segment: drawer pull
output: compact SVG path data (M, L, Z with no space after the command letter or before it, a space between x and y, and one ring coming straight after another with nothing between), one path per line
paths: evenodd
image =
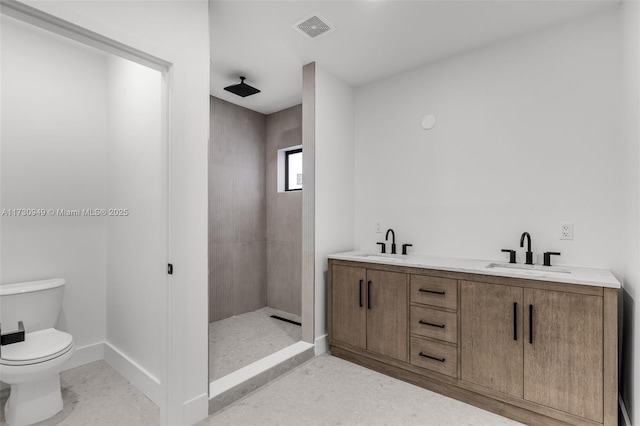
M420 288L419 291L421 292L440 295L445 295L445 291L435 291L422 288Z
M445 362L445 358L439 358L435 357L425 354L422 351L421 353L420 351L419 356L426 358L427 358L441 362Z
M445 328L445 324L440 324L432 323L421 320L419 320L419 323L423 325L427 325L429 326L441 328Z

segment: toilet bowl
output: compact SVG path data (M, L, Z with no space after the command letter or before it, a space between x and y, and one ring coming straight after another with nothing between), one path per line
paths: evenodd
M62 291L65 281L61 279L50 280L6 285L0 286L0 316L4 334L6 325L22 321L26 331L24 341L1 346L0 356L0 380L11 386L10 395L5 405L5 419L11 425L27 425L41 421L53 416L62 410L63 406L59 374L65 362L71 358L75 350L72 336L68 333L54 329L62 302Z

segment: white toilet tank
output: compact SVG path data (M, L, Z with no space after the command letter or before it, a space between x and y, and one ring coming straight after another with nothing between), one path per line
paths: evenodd
M26 332L31 332L49 328L55 328L62 305L65 280L60 278L46 280L0 285L0 322L2 326L3 333L17 330L18 321L22 321Z

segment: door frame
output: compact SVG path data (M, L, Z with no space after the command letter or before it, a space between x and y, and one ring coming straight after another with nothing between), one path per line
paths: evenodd
M65 20L15 0L1 0L0 5L0 14L10 17L19 21L64 37L155 70L161 73L161 112L162 188L165 220L166 242L166 255L167 263L171 263L172 255L172 215L173 211L172 158L172 84L174 71L172 62ZM160 420L163 425L183 422L183 408L182 393L176 382L181 384L183 372L182 364L172 359L172 349L180 347L175 338L175 330L183 323L182 319L184 308L181 303L182 298L176 295L177 291L171 275L167 274L161 289L163 293L161 310L164 322L161 346L165 349L161 355L160 390Z

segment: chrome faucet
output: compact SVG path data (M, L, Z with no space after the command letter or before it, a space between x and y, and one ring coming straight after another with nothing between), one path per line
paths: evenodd
M521 237L520 243L520 247L524 247L524 241L525 237L527 238L528 242L526 256L526 260L525 264L532 265L533 265L533 254L531 250L531 237L529 233L528 232L524 232Z
M391 228L387 230L385 238L385 241L388 241L389 235L390 232L392 235L391 254L396 254L396 253L395 233Z

